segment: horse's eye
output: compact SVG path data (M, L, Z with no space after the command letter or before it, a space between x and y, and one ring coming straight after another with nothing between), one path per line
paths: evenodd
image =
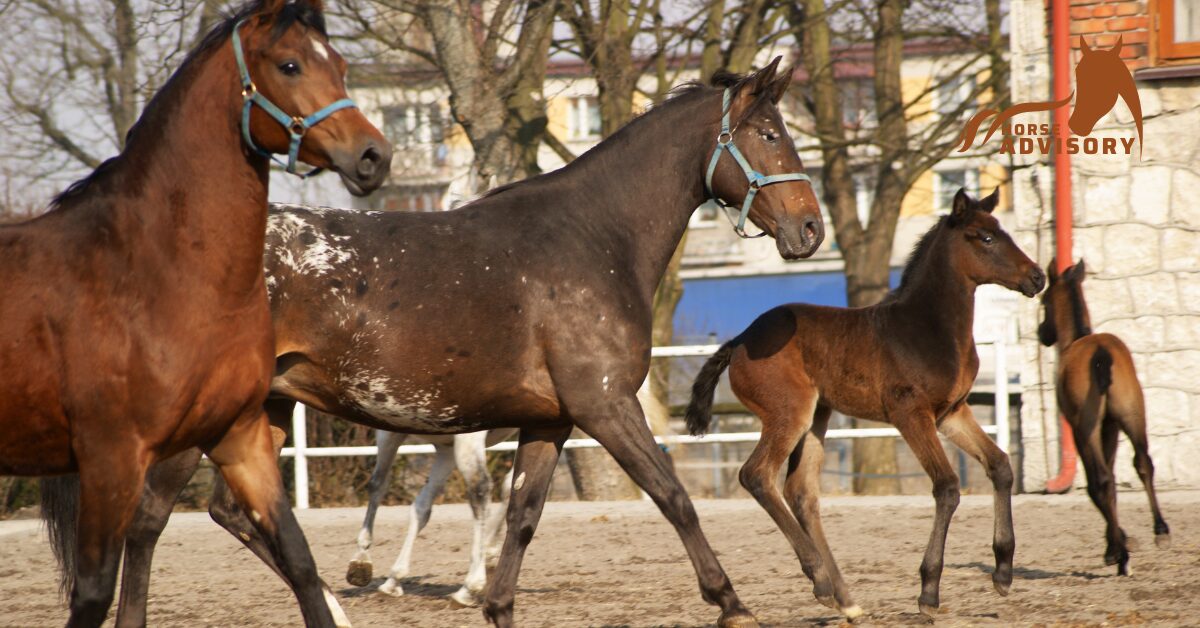
M994 241L994 236L989 233L984 232L980 234L980 240L985 244L992 244Z
M295 76L301 73L300 67L297 63L290 61L279 64L278 68L282 73L288 76Z
M763 140L767 142L773 143L779 138L778 134L772 131L763 131L760 135Z

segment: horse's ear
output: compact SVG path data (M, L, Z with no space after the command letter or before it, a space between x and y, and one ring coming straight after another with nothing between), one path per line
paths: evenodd
M1116 43L1110 51L1115 55L1119 56L1121 49L1123 45L1123 35L1120 35Z
M747 110L757 99L759 95L765 93L771 86L776 74L778 65L782 57L778 55L772 62L760 70L751 75L741 82L737 92L734 96L730 108L730 115L735 127Z
M992 213L997 206L999 199L999 189L998 187L994 189L993 193L981 200L979 208L980 209L988 213Z
M1058 265L1057 264L1056 257L1052 257L1047 268L1047 276L1050 282L1053 283L1057 281L1059 277Z
M950 217L951 226L959 226L966 223L969 219L973 204L972 200L966 193L964 188L960 188L954 197Z
M1086 268L1084 259L1082 257L1079 262L1070 269L1075 273L1073 279L1081 283L1084 279L1086 275Z
M1085 39L1083 35L1080 35L1080 46L1082 54L1086 56L1088 54L1092 52L1091 48L1087 44Z
M772 101L777 105L781 100L791 82L793 73L793 68L789 67L784 70L769 86L770 94Z

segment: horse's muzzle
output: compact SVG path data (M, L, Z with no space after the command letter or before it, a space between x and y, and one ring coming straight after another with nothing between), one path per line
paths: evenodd
M776 231L775 237L779 254L785 259L795 259L808 258L818 250L824 238L824 230L822 220L818 217L807 217L795 225L779 225Z
M1046 278L1044 271L1035 264L1027 277L1021 282L1019 287L1022 294L1027 297L1032 297L1040 293L1045 286Z
M389 175L393 149L385 142L381 143L369 138L357 151L334 155L333 167L339 174L348 190L355 196L364 196L379 188Z

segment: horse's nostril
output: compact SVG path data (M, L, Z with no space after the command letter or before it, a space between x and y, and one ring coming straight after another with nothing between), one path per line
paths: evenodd
M358 162L357 169L358 174L364 178L369 178L375 175L384 157L375 146L369 146L360 157Z
M803 233L803 240L807 243L815 245L819 244L823 238L823 230L821 222L813 218L805 219L802 227Z

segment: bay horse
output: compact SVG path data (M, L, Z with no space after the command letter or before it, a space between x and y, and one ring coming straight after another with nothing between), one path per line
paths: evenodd
M1149 454L1144 396L1129 349L1118 337L1107 333L1093 333L1082 287L1087 270L1082 259L1078 264L1068 267L1060 274L1054 260L1048 268L1049 286L1042 296L1044 316L1038 330L1039 340L1046 346L1056 346L1058 357L1056 383L1058 407L1069 424L1086 473L1089 496L1105 518L1107 543L1105 565L1117 565L1119 575L1128 575L1129 555L1126 536L1118 523L1114 465L1119 433L1124 432L1134 448L1134 466L1147 494L1153 518L1156 545L1166 549L1170 544L1169 528L1161 513L1154 488L1154 466Z
M696 571L703 599L720 607L722 627L756 626L755 618L742 604L704 536L691 502L650 433L636 395L650 367L652 296L694 210L709 198L742 208L742 215L774 238L782 258L810 257L824 236L818 203L777 105L791 80L790 70L777 75L778 59L747 78L718 73L712 87L689 83L564 168L498 189L455 210L431 213L363 212L295 208L273 215L266 261L275 333L275 368L268 411L277 425L285 425L289 405L298 402L370 427L405 433L450 434L501 428L520 428L503 550L484 597L484 616L499 627L512 627L515 586L524 551L533 537L563 443L576 425L602 444L657 505L678 532ZM220 520L253 547L257 536L222 490L212 500ZM181 484L165 482L147 503L172 503Z
M832 411L895 425L932 480L937 515L920 570L923 585L918 608L929 617L937 611L945 541L950 520L959 500L959 482L938 438L938 430L983 465L994 486L995 524L993 546L997 566L992 576L996 591L1005 596L1011 584L1014 543L1010 498L1013 476L1007 455L982 431L966 401L980 365L972 333L975 289L982 284L998 284L1031 297L1043 288L1045 275L1014 243L993 215L998 193L978 201L960 190L954 198L952 211L920 239L906 265L899 286L877 305L852 309L798 304L781 306L764 313L742 333L724 345L706 362L696 379L686 417L690 432L703 435L711 421L713 393L721 372L728 368L731 388L740 401L762 420L762 438L740 472L740 481L777 523L797 554L819 601L854 619L863 613L851 598L826 541L819 515L818 491L826 429ZM778 475L786 461L788 474L781 493Z
M49 529L75 577L70 592L70 626L100 626L111 604L121 551L149 468L157 461L198 446L215 462L296 593L306 622L314 626L332 625L306 541L289 508L272 451L267 418L263 411L272 365L270 317L261 267L268 193L268 153L288 153L293 171L297 161L334 169L359 193L378 187L390 162L390 146L345 96L345 62L328 48L320 2L269 0L249 4L213 29L151 100L129 133L124 150L55 198L46 214L22 224L0 227L0 473L33 476L76 474L77 490L43 505L48 510L70 510L70 526ZM297 116L287 129L263 109L266 102L280 115Z

